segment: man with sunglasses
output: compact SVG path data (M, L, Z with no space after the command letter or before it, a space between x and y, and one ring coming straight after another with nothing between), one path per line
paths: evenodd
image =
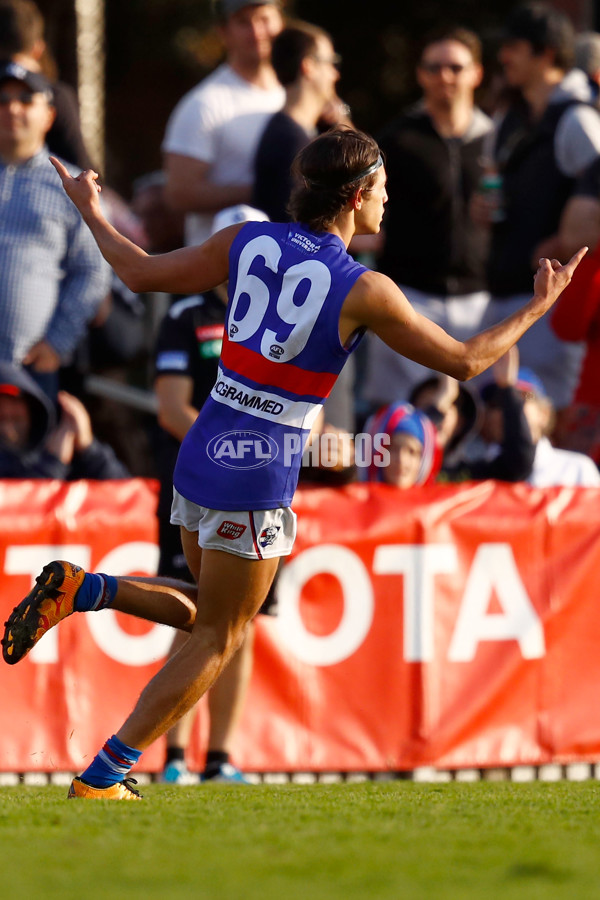
M474 105L474 93L482 78L480 38L464 28L450 28L426 38L415 74L423 93L421 101L406 110L386 127L379 139L387 163L389 200L384 221L384 243L377 267L397 283L415 308L461 341L477 332L488 302L484 276L486 247L484 236L469 218L469 201L481 178L484 138L491 130L491 120ZM370 336L366 396L373 407L407 399L412 388L431 374L429 370L391 352L379 338Z
M70 356L109 288L110 271L92 240L53 179L45 139L55 117L51 85L40 73L30 71L15 61L2 61L0 65L0 314L2 325L0 360L30 367L32 375L49 396L56 397L59 366Z

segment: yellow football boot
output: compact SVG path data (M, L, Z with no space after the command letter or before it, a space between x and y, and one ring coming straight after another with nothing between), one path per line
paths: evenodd
M86 799L113 800L142 800L142 795L131 786L138 783L132 778L128 778L104 788L99 788L87 784L78 777L75 777L72 782L68 794L68 799L73 799L77 798Z
M53 561L44 567L41 573L36 579L36 583L30 592L13 611L5 624L5 632L1 641L4 660L9 664L16 664L28 653L48 630L73 613L75 597L85 577L85 571L80 567L65 561Z

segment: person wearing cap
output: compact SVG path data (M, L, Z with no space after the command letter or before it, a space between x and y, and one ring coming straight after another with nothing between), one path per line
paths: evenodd
M46 138L46 143L52 153L82 169L92 166L82 133L77 94L72 86L56 77L56 66L44 36L45 27L43 15L33 0L0 0L0 59L9 59L22 65L26 68L44 74L52 84L55 113L55 117Z
M502 207L494 222L487 196L481 192L473 199L472 212L478 223L492 230L487 270L488 282L492 297L483 325L491 325L522 306L529 294L532 278L541 257L561 258L563 251L558 236L561 214L574 189L576 180L600 154L600 116L595 108L587 78L581 70L574 68L575 32L567 14L535 0L515 7L509 15L503 33L499 54L504 80L514 97L497 115L492 150L493 161L502 180ZM561 341L553 332L547 319L536 324L520 341L519 348L522 362L542 378L559 417L571 401L582 359L582 346Z
M96 480L129 478L129 472L117 458L109 446L98 441L93 435L89 416L82 403L75 397L61 390L58 395L59 421L56 420L56 407L33 379L27 371L10 363L0 361L0 479L54 479L65 480L92 479Z
M0 316L2 323L0 359L29 367L32 374L51 397L56 395L59 365L68 359L108 290L110 271L89 233L57 187L44 138L54 118L51 87L45 77L11 61L0 63Z
M110 737L83 774L72 781L68 797L81 799L140 800L128 774L143 752L205 694L240 647L273 582L281 558L290 555L295 537L295 517L291 505L308 436L338 375L368 327L384 338L395 350L463 381L485 370L512 346L532 323L547 312L571 278L585 251L584 247L565 266L543 259L536 275L530 302L506 321L461 343L412 309L405 296L389 278L358 263L346 251L355 234L378 234L387 197L385 168L378 144L364 133L340 126L311 141L295 160L297 183L290 201L293 223L249 222L222 229L202 245L152 257L115 230L102 214L96 173L86 172L74 179L58 160L53 161L68 196L72 199L116 273L134 291L204 292L228 280L228 309L217 381L182 444L175 471L171 522L180 525L183 551L198 588L195 600L171 581L147 581L86 572L66 561L50 561L28 596L9 615L2 640L3 658L9 664L19 663L46 631L74 612L111 608L188 631L189 639L144 689L134 709L118 732Z
M475 93L483 77L481 40L473 31L459 26L437 30L425 38L415 73L423 97L387 124L379 137L389 176L389 201L384 222L382 247L377 260L377 268L394 280L414 307L461 341L478 331L489 300L485 276L486 234L471 221L468 204L484 172L483 160L485 141L492 128L491 120L475 105ZM392 351L377 336L368 336L364 399L372 408L387 403L407 400L413 387L433 373Z
M183 97L169 118L162 146L166 176L166 197L172 207L185 213L185 238L188 245L203 243L210 235L213 216L221 209L250 202L253 180L253 160L260 136L269 117L282 107L286 95L271 66L271 43L283 26L281 4L276 0L219 0L215 6L219 33L226 51L226 59L217 69Z

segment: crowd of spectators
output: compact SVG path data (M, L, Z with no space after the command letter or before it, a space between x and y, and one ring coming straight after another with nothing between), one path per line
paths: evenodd
M417 103L395 114L377 137L385 155L389 197L381 236L349 248L396 281L416 308L461 341L525 304L540 255L564 260L585 243L591 251L551 317L544 317L506 357L474 384L461 385L393 353L381 340L368 335L358 374L350 367L328 402L314 437L333 436L328 448L346 448L359 429L388 437L389 464L368 467L363 476L404 489L441 481L493 478L536 486L600 484L600 418L598 312L600 305L600 34L576 34L568 16L537 0L519 6L508 16L499 54L502 82L482 110L474 99L484 77L479 36L459 25L426 36L414 75L423 95ZM176 532L168 519L172 470L178 446L211 387L222 340L226 293L195 297L136 297L114 278L48 162L51 152L75 170L89 166L72 89L58 80L44 38L43 19L32 0L0 0L0 333L0 478L113 478L152 474L160 476L161 573L189 580ZM107 209L128 235L151 253L199 243L231 218L287 220L294 156L318 131L340 122L352 128L350 111L337 94L341 63L332 37L316 25L286 19L280 0L221 0L216 26L224 47L224 63L176 104L163 141L164 167L132 184L130 204L107 190ZM215 724L205 776L244 779L228 762L229 738L238 716L251 662L251 639L210 712ZM103 415L85 388L90 373L155 395L158 417L136 409L126 391ZM341 483L358 476L351 457L314 467L314 483ZM172 736L167 764L175 781L183 773L186 736ZM127 433L127 451L117 434Z

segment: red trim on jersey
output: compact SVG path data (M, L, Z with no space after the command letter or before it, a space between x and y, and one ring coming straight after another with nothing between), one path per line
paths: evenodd
M221 359L225 367L264 386L275 386L296 395L310 395L322 398L328 397L338 375L328 372L315 372L303 369L290 363L278 363L268 360L259 353L225 338L221 354Z

